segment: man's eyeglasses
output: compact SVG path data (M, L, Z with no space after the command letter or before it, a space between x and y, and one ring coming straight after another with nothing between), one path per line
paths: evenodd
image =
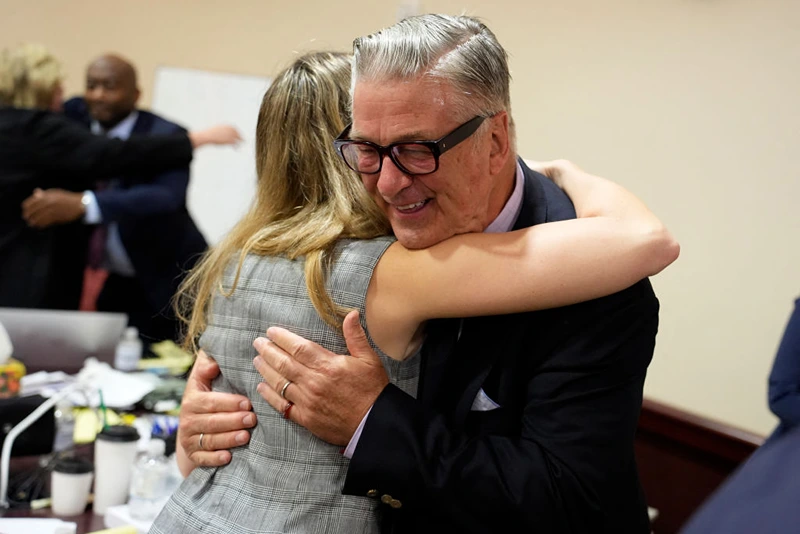
M334 141L335 148L349 168L363 174L378 174L381 170L384 158L387 154L394 164L403 172L410 175L423 175L433 173L438 169L440 156L471 136L486 118L485 116L477 116L461 125L448 134L436 141L410 141L394 143L387 146L383 146L367 141L346 139L351 129L352 124L348 125L340 135Z

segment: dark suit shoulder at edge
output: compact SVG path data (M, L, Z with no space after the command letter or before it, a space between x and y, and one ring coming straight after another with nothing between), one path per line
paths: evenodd
M139 110L140 118L145 117L149 118L152 122L150 130L159 130L159 133L170 133L183 132L188 131L184 127L167 119L149 111Z

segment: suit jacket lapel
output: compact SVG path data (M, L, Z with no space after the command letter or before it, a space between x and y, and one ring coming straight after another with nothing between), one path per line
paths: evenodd
M131 136L148 135L151 131L154 120L153 115L137 109L138 115L131 131ZM121 177L117 177L118 182L122 184L130 185L131 179L129 175L126 174Z
M140 111L139 110L137 119L131 132L132 135L140 135L149 134L152 128L153 120L153 116L146 112Z
M488 339L493 329L487 327L487 322L494 318L483 317L464 319L464 333L457 351L457 357L451 358L450 377L451 383L459 389L453 397L457 400L454 409L454 421L460 423L465 422L474 401L500 354L501 348L499 344Z
M498 327L503 318L484 318L457 320L436 320L429 323L425 342L423 346L422 370L418 394L419 400L429 407L436 406L448 413L454 413L457 421L465 421L474 400L500 354L505 340L491 338L493 331L502 332ZM547 204L544 190L540 180L545 179L529 169L520 161L524 176L523 198L520 213L513 229L519 229L543 222L547 219Z
M459 389L453 396L458 399L455 409L455 421L464 423L469 414L474 400L502 352L506 340L495 336L502 336L503 324L508 319L501 316L464 319L463 334L458 344L457 356L450 358L447 381ZM544 189L535 173L529 169L520 161L524 176L523 198L520 213L514 225L513 230L524 228L544 222L547 217L547 206Z
M445 382L444 377L449 356L454 352L456 345L461 319L436 319L428 322L426 334L422 350L422 367L420 377L417 398L427 407L433 407L438 405L438 400L443 396Z
M537 178L538 173L530 170L520 159L520 164L523 170L524 178L524 185L522 205L521 211L513 228L515 230L529 227L547 221L547 204L544 189L539 180L548 178Z

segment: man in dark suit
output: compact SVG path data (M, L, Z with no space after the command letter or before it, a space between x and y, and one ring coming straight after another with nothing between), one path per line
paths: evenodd
M170 172L145 177L137 175L109 176L104 186L91 191L73 192L56 189L35 191L33 201L39 204L40 226L79 220L96 226L89 252L91 266L109 270L96 302L98 311L126 312L129 316L130 325L137 327L145 340L177 339L177 322L171 307L171 300L184 274L208 246L186 209L186 194L190 173L187 166ZM65 103L65 114L82 123L97 135L126 139L131 136L166 134L184 132L183 128L156 115L136 108L139 95L135 70L129 62L117 56L107 55L92 62L87 71L85 98L74 98Z
M264 365L257 365L267 384L259 393L277 410L325 440L340 445L351 460L343 493L372 497L383 511L383 532L443 532L648 533L647 508L638 478L633 447L646 371L653 353L658 322L658 302L647 279L611 296L563 308L504 316L433 321L426 326L418 399L414 399L389 383L376 355L346 327L345 332L352 357L337 356L288 332L257 346ZM576 217L570 201L549 179L530 169L516 157L506 54L489 29L473 18L427 15L410 19L355 42L353 124L341 138L376 147L380 157L348 160L388 217L398 240L408 248L423 248L463 232L502 231ZM182 411L180 443L195 463L216 466L228 457L218 450L240 444L243 412L238 412L240 397L205 392L215 369L204 362L194 370ZM472 117L485 116L484 124L460 151L447 154L438 139ZM431 173L410 173L398 165L395 150L430 151L436 161ZM213 420L204 413L213 400L218 412Z

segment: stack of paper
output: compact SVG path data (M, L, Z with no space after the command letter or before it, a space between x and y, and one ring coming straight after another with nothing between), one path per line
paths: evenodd
M77 530L77 525L73 522L66 522L59 519L25 518L0 518L0 534L75 534Z
M74 406L100 407L100 391L102 391L105 407L122 409L132 407L146 395L155 389L160 380L157 376L146 372L128 373L115 370L105 362L99 362L93 358L88 358L78 376L84 375L86 388L69 395L69 400ZM47 373L42 371L24 377L21 381L21 395L40 394L45 397L50 397L67 385L74 383L76 377L60 372Z

